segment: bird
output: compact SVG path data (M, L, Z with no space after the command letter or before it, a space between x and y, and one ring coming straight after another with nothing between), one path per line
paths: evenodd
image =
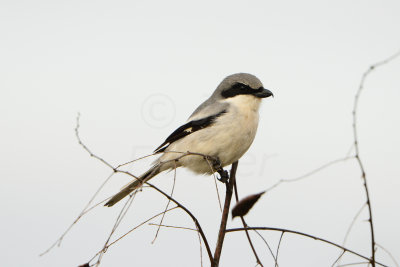
M273 96L272 92L264 87L260 80L254 75L247 73L235 73L224 78L209 98L199 106L195 110L184 124L169 135L162 144L155 149L154 154L161 154L153 163L152 167L136 179L125 186L104 205L111 207L135 190L139 189L143 184L162 172L179 167L185 167L198 174L212 174L217 172L221 175L221 179L227 178L227 172L222 169L239 160L251 146L255 137L259 120L259 109L262 99ZM209 159L213 159L211 164Z

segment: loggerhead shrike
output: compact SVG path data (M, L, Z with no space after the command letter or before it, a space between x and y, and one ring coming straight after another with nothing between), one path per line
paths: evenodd
M110 207L141 186L145 182L162 172L182 166L200 174L211 174L218 171L221 177L228 174L222 168L239 160L248 149L254 140L258 125L259 117L258 111L262 98L273 96L272 92L264 88L260 80L253 75L245 73L238 73L226 77L219 85L211 96L195 110L186 123L174 131L154 152L161 154L150 169L134 181L125 186L122 190L111 198L105 205ZM217 168L202 156L190 154L182 157L185 152L198 153L202 155L206 155L218 160Z

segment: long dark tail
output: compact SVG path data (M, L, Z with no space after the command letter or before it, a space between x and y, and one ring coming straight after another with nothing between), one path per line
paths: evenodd
M104 206L112 207L110 206L112 206L121 200L135 190L142 186L144 182L145 182L156 176L156 175L160 173L160 167L158 166L154 166L154 167L150 169L139 177L140 178L134 181L133 181L127 185L118 193L111 198Z

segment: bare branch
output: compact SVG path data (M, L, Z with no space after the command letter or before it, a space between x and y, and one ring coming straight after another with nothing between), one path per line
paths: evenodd
M200 261L201 267L203 267L203 259L202 244L202 240L200 234L198 233L199 240L200 256Z
M354 156L345 156L347 157L337 159L329 162L313 170L308 172L305 174L295 178L287 179L282 179L280 180L276 183L264 191L267 192L279 186L280 184L285 183L295 182L309 177L327 168L335 164L349 160L354 158Z
M189 215L195 224L197 229L198 229L200 234L202 238L208 254L211 263L212 262L213 262L213 258L210 247L209 246L208 241L202 229L200 224L195 216L183 205L173 198L171 196L152 184L148 182L145 182L149 187L157 191L163 195L165 197L173 202L188 215ZM133 178L138 179L138 178L131 173L127 171L124 171L115 169L114 168L115 172L127 174ZM188 155L190 154L185 154ZM211 265L214 266L213 264Z
M211 164L209 159L206 157L205 159L210 168L210 169L213 173L213 177L215 185L218 201L219 207L221 212L222 212L222 208L220 196L217 184L217 179L215 174L214 169Z
M369 266L369 263L367 262L358 262L356 263L351 263L339 265L338 267L351 266L361 265L368 264L367 266Z
M176 180L176 170L177 166L176 165L176 161L174 162L175 166L174 170L173 185L171 191L171 197L172 197L174 192ZM160 229L160 228L161 227L158 227L154 238L152 242L153 245L156 240ZM164 213L161 218L159 225L161 226L162 224L166 213ZM171 200L168 199L167 206L166 204L165 210L167 210L171 201Z
M260 259L259 258L257 253L255 249L249 234L247 230L245 232L250 246L254 255L256 259L257 264L261 266L263 266L263 265ZM247 229L248 226L243 217L242 215L241 218L240 216L243 226L243 227ZM274 258L275 258L273 254L272 254Z
M352 221L349 226L345 235L344 239L342 243L342 246L345 246L346 243L352 229L359 216L360 216L365 207L366 207L367 203L364 203L353 218ZM339 266L340 264L340 262L341 256L339 256L338 261L337 261Z
M148 186L162 194L165 197L173 202L188 215L189 215L195 224L202 238L208 254L212 267L214 267L214 262L211 250L206 237L202 229L200 224L195 216L183 205L173 198L168 194L159 189L159 188L148 182L145 182ZM77 138L80 145L88 152L91 157L93 157L103 163L110 168L116 173L122 173L130 176L135 179L140 179L128 171L121 170L116 168L102 158L92 153L89 149L81 140L79 136L79 115L77 121L76 134ZM216 160L215 158L205 155L199 153L189 152L179 152L171 151L168 153L179 153L182 155L172 160L173 162L183 157L191 155L195 155L212 160ZM166 161L165 163L170 161Z
M396 266L397 267L399 267L399 264L392 254L385 248L377 243L376 242L376 246L383 250L392 260L393 262Z
M81 144L82 148L88 152L90 156L100 161L104 164L112 169L114 169L111 164L110 164L101 158L94 154L92 152L81 140L79 133L80 123L80 114L79 112L76 119L76 123L75 134L79 144L80 146Z
M52 249L56 246L60 246L63 240L66 235L72 228L82 217L84 215L92 209L108 199L104 200L101 202L95 205L90 208L89 207L99 193L103 188L108 181L110 180L114 173L114 172L109 175L96 191L78 216L73 222L65 231L47 250L40 254L40 256L42 256L46 254ZM102 160L101 159L95 156L84 144L81 140L79 133L80 123L80 113L78 113L76 119L76 121L75 134L79 144L88 152L91 157L95 157L99 160ZM102 162L104 163L108 166L109 166L106 162Z
M214 262L213 262L215 267L218 267L225 235L225 233L229 211L232 196L233 190L233 186L235 182L236 175L236 171L238 166L238 162L237 161L232 164L232 166L228 183L226 185L226 191L224 207L222 215L220 227L218 237L216 248L214 254Z
M172 228L176 229L189 230L193 231L198 232L198 230L193 228L185 227L178 226L168 225L159 224L149 223L149 225L161 227Z
M336 263L338 263L342 257L346 252L344 249L341 253L331 266L332 267L334 267Z
M375 253L377 245L375 241L372 212L371 204L367 184L366 173L360 157L357 132L357 109L360 96L366 79L369 74L378 67L387 63L394 59L400 55L400 51L387 59L372 65L369 68L363 75L357 92L355 96L353 110L353 126L354 142L349 153L354 149L356 155L335 160L328 163L314 170L294 179L282 179L265 191L272 190L281 184L287 182L293 182L301 180L310 176L334 164L350 159L355 158L360 168L366 195L366 203L356 215L351 224L346 234L344 241L345 242L354 224L364 207L368 207L371 238L372 256L369 258L330 241L307 234L295 231L285 229L266 227L248 227L242 215L241 217L243 228L226 229L233 189L234 187L237 201L238 197L236 182L236 173L238 162L233 162L229 181L226 185L226 191L224 207L214 257L212 254L208 242L197 218L185 207L173 198L176 176L176 161L184 157L196 155L204 158L210 166L212 171L214 166L210 164L209 160L213 161L217 160L207 155L190 152L169 151L163 153L178 153L182 154L173 159L159 163L159 165L174 161L175 165L174 181L171 194L167 194L155 186L147 182L143 181L143 183L155 190L168 199L168 202L164 211L146 221L146 222L162 214L162 217L159 224L150 224L158 226L153 242L156 240L161 227L168 227L188 230L197 231L199 236L201 264L202 266L202 245L201 241L203 239L212 267L218 267L226 232L245 231L248 241L257 261L257 264L263 266L252 243L248 230L253 230L264 239L275 261L275 267L278 267L278 258L279 250L284 233L290 233L305 236L331 245L339 248L343 251L332 266L336 264L346 252L356 255L368 261L374 267L376 263L382 266L387 266L375 261ZM78 217L66 231L45 253L46 253L53 247L60 244L63 238L75 223L85 214L97 205L90 207L91 203L103 187L108 181L114 173L122 173L130 176L135 179L140 179L128 171L120 170L120 168L144 158L158 154L154 153L119 165L115 167L107 161L93 153L81 140L79 134L79 119L80 115L78 114L75 131L79 144L88 152L90 156L98 160L114 171L100 187ZM192 219L197 229L183 227L162 225L165 213L176 208L180 208ZM110 239L126 214L136 193L136 190L130 197L125 204L117 218L113 228L104 245L103 249L96 254L91 261L97 256L99 256L95 265L99 265L103 255L109 247L138 227L136 227L116 240L109 244ZM267 242L257 230L281 231L281 233L275 257ZM177 206L171 209L168 209L170 202L174 202ZM220 208L221 210L221 203L216 182L215 181ZM361 263L346 264L350 265L365 264L365 262ZM390 256L392 255L385 250Z
M178 208L180 207L176 206L174 207L169 209L165 211L159 213L144 221L133 228L115 240L107 245L107 246L95 254L89 261L89 262L93 261L96 257L102 253L104 249L106 250L113 245L132 232L138 228L142 226L148 222L161 215L165 213L173 210Z
M258 256L251 239L249 234L247 230L246 229L245 233L248 240L249 244L256 259L257 264L258 264L261 266L263 266ZM236 203L238 203L239 202L239 198L237 186L236 179L234 182L234 188ZM243 216L240 216L242 223L243 227L246 228L248 226Z
M275 262L277 261L276 257L273 252L270 245L268 243L266 239L259 231L255 230L253 230L262 240L264 242L268 249Z
M369 217L368 222L369 220L371 239L371 261L372 267L375 267L375 240L373 220L371 204L367 182L365 169L361 160L359 150L359 143L357 131L357 116L359 99L364 88L365 81L369 74L377 68L388 63L396 58L400 55L400 50L398 52L384 60L376 63L372 65L366 70L362 76L358 89L354 98L353 113L352 111L353 119L353 130L354 142L355 156L361 171L361 174L363 181L366 197L366 203L368 207Z
M277 248L275 262L275 267L278 267L278 259L279 253L281 242L283 238L284 232L282 232L280 236L280 237Z
M136 194L136 192L135 192L129 196L129 198L124 205L119 214L111 231L98 257L97 261L94 266L99 266L102 259L108 247L108 244L112 236L113 235L125 216L131 205Z
M116 168L116 169L120 169L119 168L133 163L146 158L156 155L158 153L151 153L153 154L149 154L135 159L122 164L119 164Z
M111 177L114 173L112 173L103 183L100 187L92 197L91 199L85 207L78 216L73 222L64 232L48 249L38 256L42 256L46 254L56 246L60 246L64 238L67 234L78 221L87 213L96 207L102 204L111 198L112 197L109 197L101 201L90 207L87 207L91 204L98 193Z
M251 230L259 230L276 231L295 234L303 236L326 243L341 249L349 253L353 254L366 260L371 261L371 259L358 253L330 241L308 234L296 231L286 229L270 227L249 227L247 228L236 228L228 229L227 228L226 233L233 232L245 231L246 229ZM388 267L387 265L377 262L375 263L378 264L384 267Z
M362 206L355 215L351 223L348 228L347 232L346 232L342 245L343 243L343 247L346 244L348 237L352 229L352 228L364 209L366 207L367 203L364 203Z

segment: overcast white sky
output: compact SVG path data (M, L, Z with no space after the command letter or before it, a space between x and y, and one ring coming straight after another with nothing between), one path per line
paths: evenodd
M103 246L121 206L95 209L68 234L61 246L42 257L38 257L71 223L110 171L87 154L77 143L74 134L76 114L81 113L81 137L95 153L116 165L149 153L186 120L196 106L206 99L225 76L237 72L249 72L259 77L276 96L265 100L260 111L260 123L255 143L239 163L238 179L241 196L263 191L280 179L296 177L332 160L345 156L352 143L351 113L354 96L362 74L368 66L393 54L400 48L400 1L62 1L3 1L0 6L0 122L2 126L0 142L1 182L0 266L76 266L89 260ZM400 260L399 136L400 58L378 69L369 76L359 106L359 123L360 151L368 175L377 241ZM282 185L261 198L247 218L249 225L281 227L301 231L341 243L354 216L365 201L360 172L355 161L348 161L331 167L301 182ZM144 226L109 249L101 266L200 266L198 236L190 231L163 228L155 244L151 244L156 230L154 226ZM220 214L213 179L179 169L175 197L192 210L202 224L213 249L215 243ZM315 241L285 234L280 251L280 266L331 266L341 251ZM144 190L136 199L116 236L165 208L166 200L149 190ZM227 235L220 266L255 266L255 260L242 233ZM346 246L365 255L370 255L369 231L365 210L356 223ZM174 211L166 216L165 224L193 227L192 222L182 212ZM118 175L103 190L98 200L115 193L130 178ZM271 266L272 259L264 244L254 235L259 254L266 266ZM170 191L173 176L170 172L152 181L161 188ZM132 173L140 174L152 161L146 160L130 166ZM264 233L275 251L280 233ZM377 258L390 266L395 266L386 254L378 249ZM359 258L345 257L343 263L360 262ZM239 220L229 221L229 227L240 227ZM203 247L203 265L208 267L208 260Z

